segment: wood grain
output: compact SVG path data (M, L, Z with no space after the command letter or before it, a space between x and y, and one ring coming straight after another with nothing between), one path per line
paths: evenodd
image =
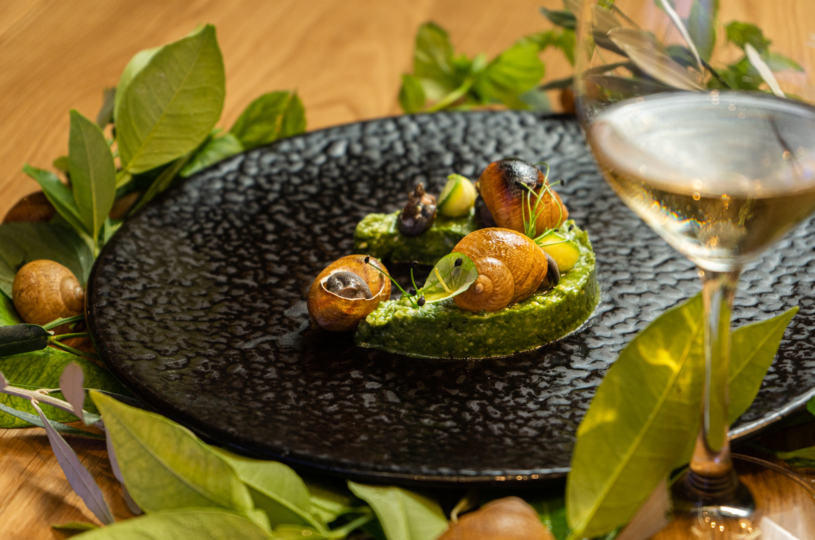
M191 0L183 2L160 0L109 0L102 2L55 0L0 1L0 217L22 196L37 189L37 185L19 172L25 162L44 168L67 151L68 110L74 108L93 118L101 102L102 88L115 86L121 70L135 52L180 38L201 22L215 23L227 70L227 100L221 125L228 126L254 97L271 90L297 88L306 106L309 129L400 113L397 98L401 74L411 69L414 34L419 24L432 19L447 28L457 49L471 55L482 52L492 56L525 34L551 27L537 12L540 4L559 10L560 0L515 0L511 3L488 0L273 0ZM4 539L47 539L61 536L50 529L52 523L95 520L67 484L41 429L0 430L0 536ZM69 441L100 484L118 519L129 515L107 461L103 443L74 439ZM770 36L781 44L790 39L775 3L743 1L726 13L730 18L758 9ZM559 52L546 53L547 78L565 77L571 70ZM796 2L797 24L810 25L814 13L808 3ZM813 50L801 52L812 61ZM797 432L815 433L811 427Z

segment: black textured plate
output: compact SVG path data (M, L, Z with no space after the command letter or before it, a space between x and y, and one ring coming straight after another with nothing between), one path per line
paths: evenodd
M568 117L511 112L478 112L399 117L337 127L300 136L232 158L192 178L128 221L99 256L89 287L89 318L98 350L109 367L133 392L163 413L211 439L249 453L362 479L451 482L546 479L566 474L576 429L603 375L624 344L657 315L700 290L694 268L625 208L599 175L576 121ZM550 163L553 178L568 181L559 189L574 219L589 231L597 255L602 296L601 305L585 329L537 351L502 360L442 362L412 359L355 347L351 336L308 329L304 298L311 281L328 262L352 252L354 226L366 213L396 210L413 184L423 182L436 193L452 171L475 178L489 162L509 155ZM758 430L804 403L815 387L814 337L815 234L810 223L794 232L745 274L735 310L736 325L763 319L799 303L800 307L755 403L734 428L736 437Z

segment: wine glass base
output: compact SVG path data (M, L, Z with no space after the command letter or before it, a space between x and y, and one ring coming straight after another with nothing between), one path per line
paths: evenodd
M674 518L667 527L654 536L651 540L678 540L694 539L717 540L801 540L815 538L815 490L802 479L790 471L769 462L748 456L733 455L734 468L738 476L742 489L736 489L728 503L694 505L675 499ZM744 499L744 492L748 494L748 499Z

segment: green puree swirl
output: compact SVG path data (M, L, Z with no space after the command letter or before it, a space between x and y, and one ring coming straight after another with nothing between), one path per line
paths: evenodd
M591 316L599 301L600 292L596 277L596 262L587 233L575 227L568 235L580 246L580 257L573 270L561 276L560 284L553 288L538 291L528 299L496 312L470 312L459 309L452 299L414 309L408 303L397 300L384 302L361 323L355 334L356 345L422 358L483 358L509 355L537 348L556 340L579 328Z

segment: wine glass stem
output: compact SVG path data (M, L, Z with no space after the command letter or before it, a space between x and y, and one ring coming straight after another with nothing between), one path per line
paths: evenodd
M704 342L705 358L705 372L701 424L688 474L688 482L706 502L714 502L733 493L737 486L738 481L733 471L727 434L729 422L728 403L728 388L730 353L730 323L732 303L741 269L737 268L728 272L714 272L707 270L700 270L703 287L705 338Z

